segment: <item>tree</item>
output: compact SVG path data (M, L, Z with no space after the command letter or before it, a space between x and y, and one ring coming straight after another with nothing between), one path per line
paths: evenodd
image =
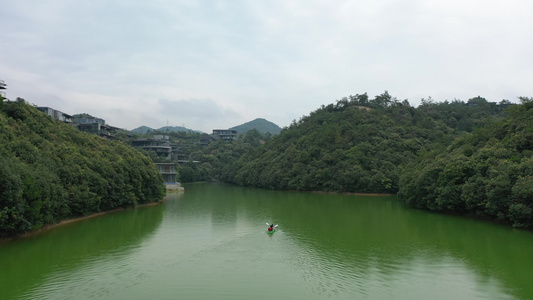
M55 121L26 103L20 97L17 101L4 103L3 112L0 117L0 237L12 236L69 218L81 216L106 210L158 201L164 196L165 190L161 176L150 159L131 147L120 142L110 141L78 131L70 125Z

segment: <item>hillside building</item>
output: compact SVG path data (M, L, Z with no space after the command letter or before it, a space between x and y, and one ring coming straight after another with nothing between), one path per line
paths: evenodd
M105 120L100 118L94 117L87 114L83 114L73 118L73 122L75 123L77 130L97 135L111 140L115 138L116 132L120 129L106 124Z
M48 115L53 119L59 121L61 121L67 123L73 123L73 121L72 116L64 113L58 110L53 109L48 107L36 107L38 110Z
M169 136L163 135L156 135L151 138L139 138L132 140L132 146L135 147L154 151L157 155L159 157L167 159L172 159L172 147L169 140Z
M176 170L175 165L174 163L155 163L160 173L162 174L165 184L173 184L177 183L177 174Z
M237 138L237 130L223 129L214 129L212 134L211 135L212 139L217 140L221 140L219 139L226 140L236 140Z
M7 85L5 84L4 80L0 80L0 97L1 95L4 99L6 96L6 95L4 91L1 91L7 89Z
M60 121L71 124L75 127L80 131L89 133L94 134L107 139L111 140L115 138L115 135L119 128L115 127L105 124L105 120L89 116L81 118L77 118L70 115L49 107L35 107L40 111L50 116L55 120Z
M115 137L116 132L120 129L118 128L107 125L103 125L99 123L91 123L89 124L75 124L76 128L80 131L89 133L94 134L107 139L113 140Z
M74 118L74 122L78 124L93 124L97 123L101 125L105 125L105 120L103 119L90 116L86 115L88 116L80 117L76 117Z
M174 163L155 163L160 173L161 174L162 174L167 191L171 192L172 191L183 191L184 189L177 180L177 174Z

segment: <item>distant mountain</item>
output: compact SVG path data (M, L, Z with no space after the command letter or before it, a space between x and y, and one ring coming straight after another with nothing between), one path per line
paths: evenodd
M265 119L261 118L258 118L254 120L234 127L228 129L237 130L238 134L246 133L248 131L254 129L258 130L260 133L264 134L268 132L273 135L277 135L281 132L281 128L277 125ZM165 126L158 129L154 129L150 127L146 126L141 126L130 131L137 134L143 135L149 132L156 132L154 131L163 132L191 132L203 133L202 131L189 129L185 127L179 126Z
M178 131L185 132L191 132L204 133L201 131L197 130L193 130L185 127L179 126L165 126L160 128L156 130L158 131L167 132L180 132Z
M258 118L254 120L231 128L229 129L233 130L237 130L238 134L246 133L248 131L254 129L258 130L261 134L269 133L273 135L276 135L280 133L282 129L277 125L265 119L261 118Z
M154 131L163 132L195 132L202 133L201 131L189 129L181 126L165 126L158 129L154 129L150 127L146 126L141 126L132 130L131 131L138 134L145 134L149 132L156 132Z
M150 131L151 131L155 130L151 128L146 126L141 126L132 130L131 131L131 132L139 134L145 134Z

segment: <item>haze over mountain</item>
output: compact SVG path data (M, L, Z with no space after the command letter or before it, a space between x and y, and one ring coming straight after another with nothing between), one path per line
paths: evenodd
M281 127L280 127L274 123L262 118L258 118L246 123L229 128L229 129L233 130L237 130L239 134L244 133L250 130L255 129L262 133L269 133L273 135L279 134L281 131ZM145 134L151 131L174 132L188 132L192 131L194 132L203 133L202 131L190 129L182 126L166 126L156 129L146 126L141 126L130 131L139 134ZM215 129L225 129L223 128L212 128Z
M257 119L251 121L234 127L229 128L238 131L238 134L245 133L250 130L255 129L261 133L263 134L268 133L275 135L279 134L281 132L281 128L277 125L265 119L261 118L257 118Z
M139 134L145 134L151 131L170 132L194 132L203 133L202 131L190 129L182 126L166 126L156 129L146 126L141 126L137 128L136 128L130 131Z

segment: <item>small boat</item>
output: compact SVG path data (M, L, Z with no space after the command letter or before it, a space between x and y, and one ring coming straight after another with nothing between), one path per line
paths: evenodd
M278 225L277 223L275 226L272 224L266 223L269 227L269 229L271 228L272 230L271 231L269 230L267 228L267 233L269 234L273 234L275 232Z

